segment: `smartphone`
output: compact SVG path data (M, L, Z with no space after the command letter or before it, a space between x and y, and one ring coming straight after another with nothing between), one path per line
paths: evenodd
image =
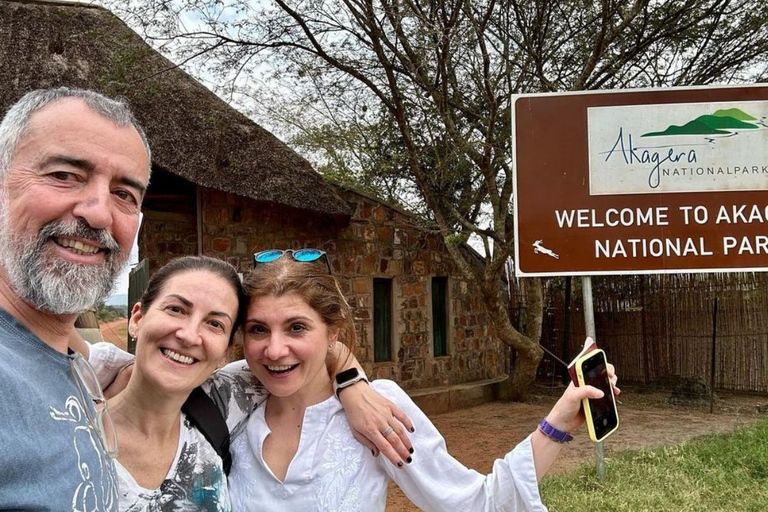
M619 419L613 389L608 376L607 367L607 362L604 351L600 349L596 349L578 359L575 365L579 386L590 385L604 392L604 396L599 399L583 399L583 407L590 438L595 442L602 441L619 428Z

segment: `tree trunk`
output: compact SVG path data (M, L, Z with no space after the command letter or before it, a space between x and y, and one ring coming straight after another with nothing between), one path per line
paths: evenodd
M506 345L513 348L517 353L517 358L513 367L510 372L510 377L501 398L516 401L522 401L527 399L531 386L534 382L538 365L544 353L538 343L538 338L533 339L517 331L512 325L508 312L506 300L502 299L500 284L494 289L484 289L483 293L497 336ZM538 327L538 333L541 334L542 302L533 300L527 314L534 318L539 318ZM530 281L539 281L538 291L540 296L541 291L540 280L536 279ZM538 307L538 312L533 310Z
M532 384L535 380L537 367L544 353L539 346L531 343L530 349L524 352L517 350L518 356L515 362L515 366L511 369L509 382L508 399L512 401L524 401L528 398Z
M539 344L542 336L543 312L543 301L542 280L539 278L523 278L521 283L526 292L527 307L526 308L525 329L522 333Z

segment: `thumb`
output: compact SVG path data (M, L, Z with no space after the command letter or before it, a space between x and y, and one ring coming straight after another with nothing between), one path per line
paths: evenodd
M604 397L605 393L601 390L593 386L584 386L579 388L580 394L581 399L587 398L588 399L599 399Z

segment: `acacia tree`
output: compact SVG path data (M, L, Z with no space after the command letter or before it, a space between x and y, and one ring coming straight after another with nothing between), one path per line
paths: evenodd
M513 199L510 104L512 94L521 93L762 81L765 77L768 52L768 4L762 0L601 0L261 0L136 0L118 5L116 10L157 42L167 45L180 59L202 58L201 65L229 90L261 95L269 83L290 84L271 97L280 110L311 112L309 116L287 118L320 130L332 118L334 127L355 132L360 141L370 140L376 122L392 127L390 152L398 157L396 179L409 180L464 276L477 284L498 337L519 354L510 381L514 398L524 398L542 355L539 344L542 316L541 284L538 279L523 280L528 299L525 333L514 329L501 285L506 263L513 253ZM478 237L485 249L481 265L460 248L472 236ZM360 147L338 145L339 159L351 158L370 149L363 141ZM334 149L326 140L319 147Z

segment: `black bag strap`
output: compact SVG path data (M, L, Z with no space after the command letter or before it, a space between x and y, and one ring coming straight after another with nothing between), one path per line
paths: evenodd
M182 407L182 411L186 414L190 421L204 436L213 447L222 460L224 472L228 477L232 462L230 451L230 442L229 431L225 420L219 409L210 397L205 393L201 387L197 387L192 392Z

